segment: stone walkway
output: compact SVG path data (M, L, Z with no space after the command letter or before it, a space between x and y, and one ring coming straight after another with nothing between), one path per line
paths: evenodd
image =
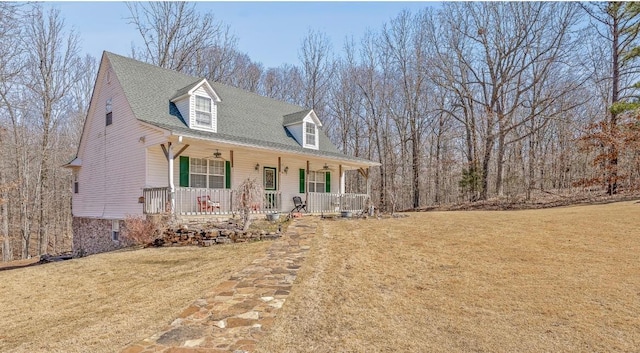
M256 344L268 331L272 325L279 309L284 305L293 283L309 249L311 237L315 234L318 223L317 218L306 217L292 222L284 236L274 241L263 258L255 260L247 267L212 289L205 297L195 301L188 307L169 325L160 332L151 337L138 342L124 349L122 353L170 352L203 353L233 352L237 353L252 352Z

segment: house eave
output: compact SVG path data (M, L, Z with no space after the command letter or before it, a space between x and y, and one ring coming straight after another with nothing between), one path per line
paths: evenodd
M267 151L275 151L286 154L309 157L319 159L325 159L329 160L342 161L350 165L361 167L369 167L380 166L380 163L366 160L357 160L345 155L344 157L332 155L323 155L304 152L306 151L296 151L283 148L262 146L262 145L239 142L231 139L198 136L182 132L175 132L169 131L170 136L186 137L198 140L221 143L234 146L257 149Z
M62 165L62 167L67 168L79 168L82 166L82 162L81 159L76 156L73 160L66 164Z

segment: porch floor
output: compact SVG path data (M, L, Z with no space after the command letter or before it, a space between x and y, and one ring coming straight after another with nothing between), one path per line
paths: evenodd
M248 267L216 286L201 299L196 300L188 307L169 325L161 332L127 347L122 353L141 353L165 351L172 347L179 347L181 352L196 352L208 347L216 352L253 351L257 342L269 331L279 310L284 305L299 270L305 260L318 224L318 217L305 217L292 223L283 237L275 240L263 258L255 261Z

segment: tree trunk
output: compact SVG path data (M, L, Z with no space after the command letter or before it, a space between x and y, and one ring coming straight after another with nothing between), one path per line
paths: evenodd
M506 148L505 143L505 134L500 132L498 139L497 163L496 180L495 186L496 188L496 192L498 196L503 196L504 194L503 181L504 159L505 152Z
M2 188L2 192L0 195L0 216L2 219L2 223L1 228L3 240L2 247L3 258L3 262L5 262L13 260L13 256L11 244L9 236L8 204L8 193L6 190L6 179L5 175L4 166L0 166L0 188Z
M38 182L39 215L38 219L39 223L38 244L39 244L38 253L40 255L47 253L47 247L48 243L47 234L47 225L45 197L45 192L48 173L48 147L49 141L50 113L51 106L49 102L45 102L45 109L49 111L44 111L43 122L44 128L41 149L40 176Z
M620 73L620 69L619 56L621 55L619 45L619 20L618 16L614 16L612 26L612 104L618 103L620 91L619 87ZM612 195L617 194L618 152L615 142L612 142L608 148L609 166L607 181L607 194ZM611 135L615 134L617 126L617 114L610 111L610 117L609 128Z
M420 166L419 143L419 138L417 128L414 121L411 126L412 140L412 161L413 183L412 187L413 191L413 209L420 207L420 189L419 191L420 183Z
M488 200L488 187L489 167L492 151L494 140L493 136L488 136L485 142L484 154L482 162L481 187L481 191L480 200Z

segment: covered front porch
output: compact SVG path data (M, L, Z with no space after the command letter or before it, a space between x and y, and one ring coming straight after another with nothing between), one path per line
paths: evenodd
M205 215L230 215L240 212L239 207L234 203L236 190L228 189L219 189L176 187L174 195L174 205L172 205L170 187L157 187L155 188L145 188L141 200L144 205L144 214L151 214L172 213L178 216ZM357 212L364 210L367 205L368 195L353 193L330 193L308 192L306 196L306 208L309 213L328 213L348 211ZM292 200L282 200L282 191L264 191L264 199L251 205L250 212L256 214L281 213L288 213L292 211Z
M292 151L245 146L199 139L172 136L169 140L149 142L147 149L146 183L139 198L144 214L168 213L177 216L208 215L232 215L241 211L237 188L245 181L253 180L261 186L263 198L251 202L250 212L255 214L288 213L294 208L293 197L300 197L305 204L308 213L325 213L346 211L359 212L367 206L368 194L359 188L347 190L347 176L357 174L368 180L368 168L374 163L340 155L324 156L308 152L303 153Z

